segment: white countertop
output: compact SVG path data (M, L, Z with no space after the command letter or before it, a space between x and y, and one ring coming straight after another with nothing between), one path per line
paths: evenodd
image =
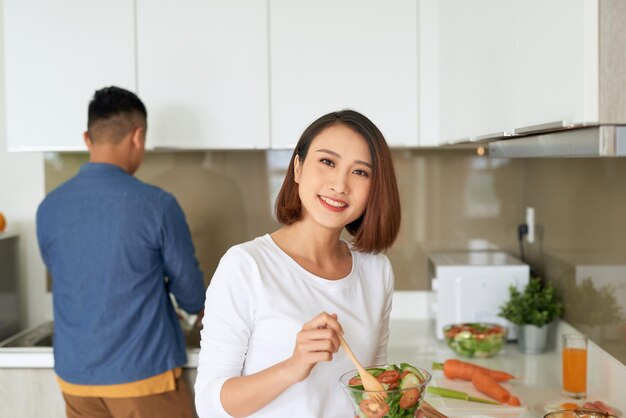
M469 359L460 357L443 342L435 339L432 321L397 320L393 322L388 354L389 363L407 362L431 371L433 362L441 362L451 358L459 358L482 366L505 371L521 378L504 385L512 394L519 397L525 408L512 408L504 406L494 406L441 398L434 395L427 395L428 401L436 408L450 417L488 418L537 417L533 410L536 405L552 399L561 398L560 391L561 368L560 357L555 349L539 355L525 355L519 352L515 343L508 343L500 353L490 359ZM461 382L453 386L444 381L442 386L467 392L474 390L469 382ZM433 371L433 380L444 380L442 371ZM590 393L593 399L606 399L595 395ZM486 396L476 392L475 395L486 399Z
M433 362L441 362L451 358L465 360L486 367L505 371L519 378L503 385L513 394L519 397L526 409L511 408L508 412L505 408L453 400L446 400L430 394L426 397L432 405L450 417L492 418L525 418L536 417L544 405L550 401L564 399L560 392L562 371L560 349L552 347L542 354L529 355L519 352L516 342L509 342L501 352L491 358L483 359L468 359L459 356L448 347L446 343L435 338L433 321L409 319L397 319L392 321L390 342L388 348L388 363L406 362L431 371ZM605 352L590 340L589 344L588 373L588 401L601 400L622 412L622 417L626 410L626 366ZM561 320L553 331L558 336L563 333L577 332L571 326ZM433 371L433 380L444 380L443 385L452 389L462 389L446 382L442 371ZM467 409L463 410L461 405L468 405ZM466 386L473 390L469 382ZM447 410L445 405L453 407ZM476 392L477 396L486 397ZM559 341L560 337L552 340Z

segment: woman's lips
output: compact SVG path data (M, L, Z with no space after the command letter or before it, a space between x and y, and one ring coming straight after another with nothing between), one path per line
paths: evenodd
M322 205L328 209L332 211L339 212L344 210L348 208L349 206L348 204L342 201L330 198L326 196L319 195L318 198Z

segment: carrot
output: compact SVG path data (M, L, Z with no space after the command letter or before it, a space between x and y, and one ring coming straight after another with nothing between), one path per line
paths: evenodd
M459 379L469 381L471 381L474 373L478 370L484 371L497 381L506 381L511 379L515 379L515 376L503 371L490 369L467 362L454 359L449 359L442 363L433 363L433 370L439 370L443 369L445 376L450 379Z
M508 401L508 405L511 406L516 407L521 405L521 402L519 398L515 396L510 396L509 400Z
M472 377L472 383L477 390L501 403L507 403L510 398L510 393L503 387L491 376L487 373L483 371L476 371Z

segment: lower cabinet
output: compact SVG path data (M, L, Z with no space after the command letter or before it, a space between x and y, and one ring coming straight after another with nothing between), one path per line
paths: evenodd
M35 368L2 368L0 372L0 417L41 418L66 418L65 405L63 398L56 380L56 376L53 369ZM193 386L196 376L196 368L185 368L183 374L193 395Z

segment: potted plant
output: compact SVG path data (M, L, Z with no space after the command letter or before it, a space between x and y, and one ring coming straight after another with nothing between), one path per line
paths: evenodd
M560 316L562 311L562 304L558 299L555 291L550 283L543 285L541 278L537 277L530 280L522 293L514 286L509 287L510 299L500 307L499 315L518 326L518 347L521 352L528 354L535 354L543 352L546 346L548 331L548 324L555 318Z

